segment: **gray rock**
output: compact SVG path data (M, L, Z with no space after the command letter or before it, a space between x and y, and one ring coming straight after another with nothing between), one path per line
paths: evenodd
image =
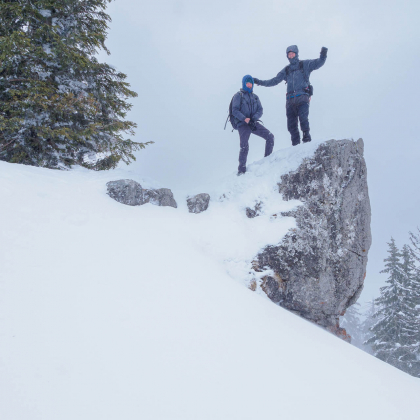
M254 207L253 209L249 207L246 208L246 214L248 218L254 218L259 216L261 212L262 208L262 202L257 202Z
M206 193L202 193L196 195L192 197L188 197L187 200L187 204L189 212L198 214L208 209L210 199L210 195Z
M126 205L135 206L141 205L145 203L144 198L143 189L139 183L135 181L127 179L121 179L123 180L111 181L106 184L108 192L107 193L110 197L119 202Z
M166 188L160 188L162 189L150 190L145 190L144 194L146 202L150 202L152 204L160 206L169 206L177 208L177 204L174 198L171 190Z
M137 206L149 203L160 206L169 206L177 208L177 204L170 189L163 188L154 190L143 189L139 183L135 181L126 179L124 180L111 181L106 184L109 196L119 202L126 205Z
M338 319L350 305L356 302L362 290L365 276L368 252L371 245L371 232L370 228L371 212L367 182L367 171L363 153L363 139L356 141L348 140L330 140L320 145L313 156L303 162L297 170L281 177L278 187L285 200L297 199L304 203L292 211L282 215L295 217L297 228L291 229L277 246L268 246L258 255L253 270L272 269L275 275L263 277L262 287L269 298L276 303L330 330L345 339L349 339L345 331L339 328Z

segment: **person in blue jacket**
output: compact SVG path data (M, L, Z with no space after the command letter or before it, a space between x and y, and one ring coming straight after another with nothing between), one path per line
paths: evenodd
M251 133L263 138L266 142L265 149L265 157L271 155L274 144L274 135L260 123L258 121L261 117L263 113L263 108L259 99L253 92L254 80L250 75L245 75L242 80L242 89L233 96L232 103L232 112L240 138L240 147L239 160L238 175L243 175L246 171L246 164L249 147L249 140Z
M269 80L261 80L254 77L254 84L267 87L274 86L285 80L287 84L286 105L287 127L291 135L292 145L296 145L300 143L300 135L298 127L298 118L303 134L302 142L307 142L311 141L309 122L308 118L309 114L310 92L310 84L309 79L311 72L318 69L324 65L327 57L328 48L322 47L319 59L307 60L300 61L298 55L299 51L296 45L287 47L286 54L290 64L284 68L273 78Z

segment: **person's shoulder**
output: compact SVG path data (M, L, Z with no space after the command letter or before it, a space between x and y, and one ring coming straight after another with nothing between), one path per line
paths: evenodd
M259 100L258 94L257 96L255 93L252 93L254 97L258 100Z

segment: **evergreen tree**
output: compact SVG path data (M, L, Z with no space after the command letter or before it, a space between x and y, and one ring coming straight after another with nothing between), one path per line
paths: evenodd
M99 49L109 52L104 44L110 18L104 11L109 0L3 0L0 5L0 160L52 168L68 168L75 164L94 169L105 169L114 168L120 160L129 163L134 157L133 152L144 147L146 143L139 143L122 137L122 133L134 134L135 123L125 120L126 113L131 107L127 100L136 96L125 81L126 75L103 63L99 63L95 56ZM96 156L93 163L88 161L87 156Z
M370 340L373 336L371 329L377 322L375 315L376 311L375 300L371 300L368 304L368 309L367 309L364 321L362 323L362 328L364 340L363 346L364 345L363 349L370 354L374 354Z
M407 372L415 376L420 377L420 308L418 305L420 302L420 284L419 271L415 264L414 253L410 246L404 245L402 252L403 274L404 272L403 282L405 291L404 324L402 333L404 338L404 348L405 354L401 359L407 366Z
M417 358L420 362L420 229L418 229L416 234L410 232L410 238L412 246L410 247L410 251L413 258L417 263L414 268L413 279L413 288L416 292L414 295L414 303L416 312L415 312L418 322L418 331L416 343L414 345L416 350L414 350L417 355ZM420 366L417 366L417 372L416 376L420 378Z
M413 316L413 309L411 281L412 260L407 259L408 250L405 246L402 254L398 249L392 237L388 251L389 255L385 260L385 269L380 272L388 273L387 285L380 289L381 294L379 298L375 299L376 310L374 316L376 322L370 329L372 335L366 343L371 344L375 356L408 373L415 374L418 360L413 347L413 342L416 332L415 320Z
M347 333L351 336L351 344L359 348L363 349L364 345L363 344L364 340L362 326L361 321L360 304L357 302L345 310L345 314L342 318L340 324L341 327L345 328Z

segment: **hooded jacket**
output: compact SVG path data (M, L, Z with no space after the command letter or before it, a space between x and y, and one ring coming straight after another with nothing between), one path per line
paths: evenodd
M254 80L251 76L247 75L242 79L242 89L234 95L232 103L232 113L235 118L238 127L242 125L246 124L245 119L250 118L256 121L262 117L263 113L263 108L259 99L257 95L253 93ZM251 82L253 85L251 89L246 87L246 82Z
M283 81L287 81L287 95L296 94L296 95L307 94L305 90L309 85L309 79L311 72L318 69L324 65L327 57L327 49L322 49L319 59L307 60L303 60L303 68L301 71L299 64L298 46L292 45L287 48L286 55L287 56L289 52L293 52L297 55L293 58L289 59L290 65L288 75L286 71L287 66L280 71L277 76L269 80L261 80L254 78L255 84L267 87L275 86Z

